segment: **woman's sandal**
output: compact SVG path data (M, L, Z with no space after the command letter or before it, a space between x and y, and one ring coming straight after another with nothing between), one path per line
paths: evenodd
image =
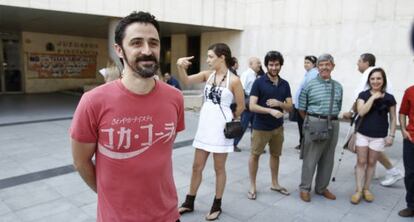
M186 198L185 202L180 206L178 210L180 215L182 215L186 213L189 213L194 211L194 204L195 196L189 195L187 195Z
M207 215L205 219L208 221L213 221L218 219L222 211L221 208L221 198L219 199L215 198L209 214Z

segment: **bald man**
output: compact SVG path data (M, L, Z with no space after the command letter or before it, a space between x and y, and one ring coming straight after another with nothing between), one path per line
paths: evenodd
M240 76L245 95L245 100L246 108L243 112L241 116L241 121L243 132L241 136L237 138L234 139L234 151L237 152L241 152L241 149L237 146L247 128L249 124L249 122L252 123L253 119L253 113L251 113L248 106L249 102L249 97L252 86L254 81L256 80L257 74L260 70L261 64L260 59L256 57L251 57L249 60L249 68L245 71Z

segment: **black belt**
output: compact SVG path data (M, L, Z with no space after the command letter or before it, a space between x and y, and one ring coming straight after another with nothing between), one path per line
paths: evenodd
M308 115L314 117L322 119L328 119L329 116L320 115L316 114L312 114L308 113ZM338 116L332 116L334 115L330 116L330 119L333 120L338 120Z

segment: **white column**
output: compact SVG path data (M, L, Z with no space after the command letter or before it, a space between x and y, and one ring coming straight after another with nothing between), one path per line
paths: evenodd
M120 20L120 19L111 18L109 22L108 33L108 55L117 65L119 69L119 70L123 70L123 67L119 59L119 58L115 52L114 48L115 40L115 30L117 25Z

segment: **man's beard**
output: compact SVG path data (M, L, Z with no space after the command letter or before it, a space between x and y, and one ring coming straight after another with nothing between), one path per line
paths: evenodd
M131 63L124 53L124 57L126 61L126 62L131 68L134 72L134 75L137 76L144 78L150 78L157 74L157 72L159 68L159 64L155 56L153 55L148 55L140 56L135 59L134 63ZM152 61L155 63L154 64L142 66L143 65L139 65L139 62L145 62L148 61Z
M272 77L277 77L279 73L280 72L274 71L276 72L268 72L268 74Z

